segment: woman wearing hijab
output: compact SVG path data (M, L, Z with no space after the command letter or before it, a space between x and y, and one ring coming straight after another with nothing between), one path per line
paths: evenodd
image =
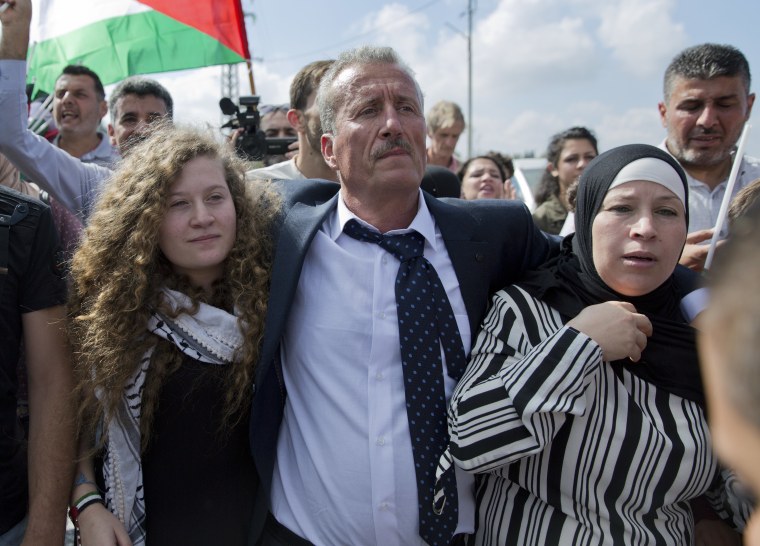
M469 367L453 396L449 416L451 444L445 459L479 475L476 544L562 545L577 544L694 544L694 521L688 501L707 492L719 472L709 442L694 334L678 307L683 291L674 273L688 230L688 189L682 169L667 153L647 145L628 145L608 151L591 162L582 175L576 202L576 234L564 239L560 255L521 283L497 292L472 351Z

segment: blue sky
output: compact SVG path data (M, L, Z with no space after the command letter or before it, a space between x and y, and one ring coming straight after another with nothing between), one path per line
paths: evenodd
M659 143L665 135L657 115L657 103L661 99L662 73L673 55L685 47L708 41L733 44L744 52L760 83L760 2L751 0L504 0L478 0L473 21L473 152L493 149L512 154L534 153L541 156L551 135L572 125L585 125L596 132L601 150L629 142ZM244 6L256 16L248 21L249 40L254 60L254 78L262 103L287 103L289 82L300 67L314 60L333 57L344 49L365 43L394 46L416 72L428 106L441 99L455 100L467 111L466 19L467 0L413 0L385 3L366 0L309 2L301 0L244 0ZM219 123L220 68L211 68L158 76L176 96L178 120ZM760 157L760 104L753 117L747 153ZM251 93L241 70L241 95ZM464 135L457 149L462 157L468 152Z

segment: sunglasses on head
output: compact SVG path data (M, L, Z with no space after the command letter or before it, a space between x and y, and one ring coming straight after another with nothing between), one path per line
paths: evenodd
M261 115L265 115L276 112L280 111L286 113L290 108L290 104L280 104L276 105L266 104L258 107L258 110Z

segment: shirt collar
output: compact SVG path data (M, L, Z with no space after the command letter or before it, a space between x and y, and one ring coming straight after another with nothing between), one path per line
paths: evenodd
M113 147L111 146L109 137L102 131L98 130L97 134L100 140L96 147L82 155L79 159L85 161L87 161L93 158L97 158L102 157L107 158L111 156L113 152ZM60 140L61 136L59 132L54 138L52 142L56 147L60 147Z
M709 186L705 183L693 177L684 169L688 185L693 188L705 188L709 190ZM745 158L743 155L741 162L739 171L737 177L741 177L744 173L746 169L746 163ZM729 171L729 175L721 182L717 185L713 191L726 186L730 175L730 169ZM677 160L670 152L666 146L667 138L661 142L659 147Z
M428 208L421 190L418 190L418 206L417 213L408 228L392 230L385 234L398 234L416 231L424 237L428 245L437 251L436 242L436 230L434 218ZM342 234L344 225L351 219L355 219L362 224L376 231L380 230L360 218L348 209L340 193L337 206L337 212L330 235L334 241Z

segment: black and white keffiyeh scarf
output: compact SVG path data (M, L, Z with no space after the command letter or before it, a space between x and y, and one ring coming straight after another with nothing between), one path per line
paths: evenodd
M140 451L140 419L143 388L153 349L149 349L143 356L139 367L125 387L121 404L107 427L107 438L103 472L106 487L105 494L106 505L125 525L134 546L144 545L146 540L146 515L143 488L143 478ZM181 313L174 318L169 318L156 311L152 313L147 325L148 331L175 344L182 353L200 362L215 365L225 365L231 363L243 341L237 318L223 310L201 303L194 314ZM164 288L162 292L164 300L173 310L191 308L191 300L185 294Z

